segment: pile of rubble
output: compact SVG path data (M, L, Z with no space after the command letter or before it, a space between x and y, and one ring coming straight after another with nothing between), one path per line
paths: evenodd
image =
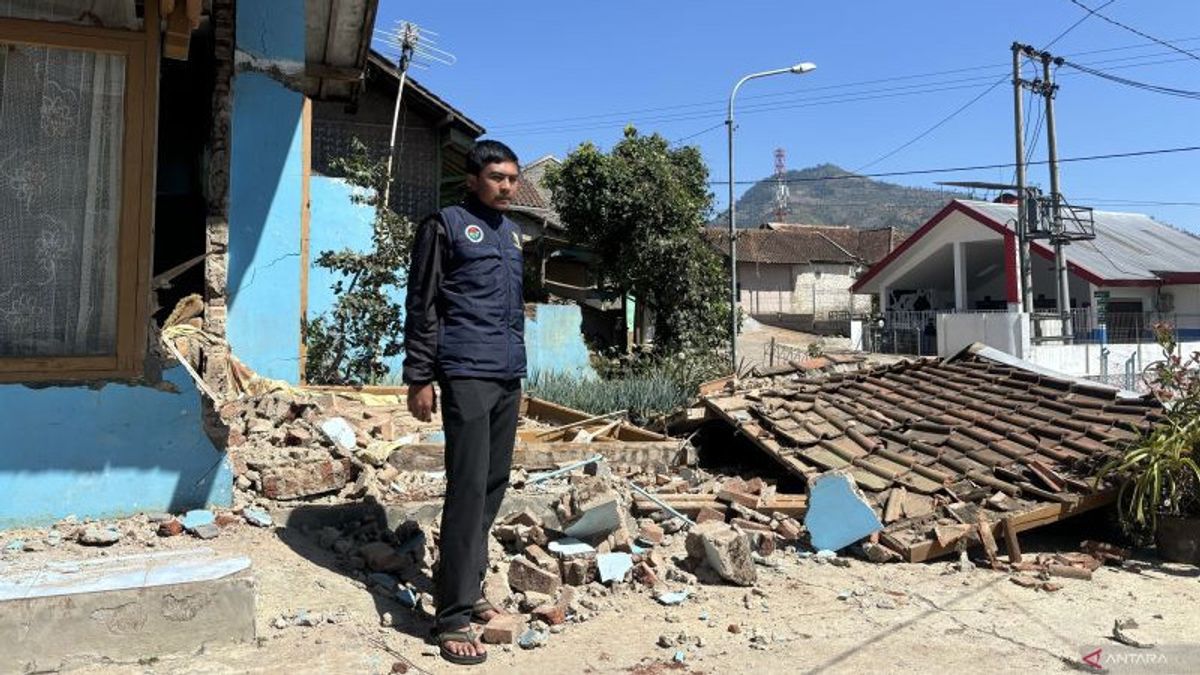
M571 623L586 621L603 608L605 597L617 593L647 593L664 605L678 605L696 593L697 583L756 584L758 566L774 564L770 558L783 546L800 547L803 529L796 518L780 513L766 514L757 507L774 499L772 487L761 480L719 479L701 470L684 467L675 478L629 465L612 466L600 460L574 463L565 470L524 476L521 487L514 487L489 540L491 566L484 584L484 597L506 612L483 627L485 641L531 648L540 645ZM378 519L365 519L340 526L315 527L308 533L317 544L335 554L344 570L370 590L430 619L433 613L432 581L437 562L440 533L435 517L420 523L406 519L394 531ZM681 489L678 480L692 490L711 489L725 511L703 506L694 520L670 506L646 507L643 503L655 488ZM383 622L394 623L397 617L386 615Z

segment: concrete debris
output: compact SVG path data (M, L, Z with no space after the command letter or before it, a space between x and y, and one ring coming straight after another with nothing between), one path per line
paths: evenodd
M220 535L220 527L215 523L206 523L190 529L190 532L195 536L201 539L206 540L214 539Z
M78 540L81 544L92 546L110 546L117 543L122 537L120 530L113 526L107 526L95 525L85 528L80 534Z
M335 417L321 421L319 428L332 443L337 447L345 451L353 451L357 444L356 436L354 428L343 417Z
M212 511L206 510L191 510L186 513L181 520L184 530L192 531L201 526L216 523L216 516Z
M520 615L501 613L490 619L484 627L482 638L484 642L495 644L511 644L517 641L518 637L526 630L524 617Z
M804 520L814 547L835 550L839 550L880 530L883 526L879 518L848 472L839 470L822 474L811 480L809 486L809 506Z
M625 576L633 567L632 555L625 553L605 553L597 556L596 560L599 573L599 580L605 584L615 581L623 580Z
M246 522L256 527L261 527L265 528L270 527L274 524L271 515L263 509L254 507L250 507L243 510L242 515Z
M543 646L548 642L549 636L548 630L540 630L531 628L522 633L518 640L519 646L523 649L533 649Z
M554 596L562 582L558 573L545 570L539 567L535 563L524 557L517 557L512 560L508 569L508 581L513 590L520 592L533 591Z
M757 572L752 558L750 544L747 537L732 527L721 523L706 523L696 527L689 533L686 545L690 557L702 559L721 578L737 585L750 586L757 581Z

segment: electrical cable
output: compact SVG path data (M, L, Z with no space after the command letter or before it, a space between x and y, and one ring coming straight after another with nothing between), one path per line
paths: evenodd
M1015 162L1002 163L884 172L862 174L854 173L808 178L789 178L782 181L788 183L820 182L830 180L843 180L943 173L1000 169L1015 167ZM1058 163L1071 163L1158 155L1200 151L1200 145L1102 154L1058 159ZM709 185L727 185L729 180L711 180ZM761 181L735 181L735 185L756 184ZM1027 163L1033 165L1049 164L1048 160L1036 160Z
M1088 7L1077 0L1067 0L1071 3L1087 11L1089 16L1093 15L1111 24L1133 33L1151 41L1188 56L1196 60L1200 60L1200 56L1194 53L1183 49L1175 45L1115 20L1099 12L1104 6L1094 9Z

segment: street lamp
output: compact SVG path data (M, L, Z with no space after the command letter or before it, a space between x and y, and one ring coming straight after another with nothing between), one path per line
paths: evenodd
M783 74L804 74L815 70L816 65L810 62L802 62L788 68L775 69L751 74L740 79L733 88L730 97L726 122L728 135L729 225L730 260L731 269L730 292L731 314L731 364L733 375L737 377L737 365L736 346L738 319L738 303L736 244L736 209L734 191L734 100L738 90L744 83L752 79Z

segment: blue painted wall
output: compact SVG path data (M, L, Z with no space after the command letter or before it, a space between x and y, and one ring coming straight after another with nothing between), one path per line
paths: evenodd
M302 96L263 74L240 71L234 78L231 126L232 130L230 167L227 337L236 356L261 375L294 383L299 379L300 302L300 228L302 209Z
M226 455L216 450L202 429L200 393L182 367L166 370L163 379L178 388L178 394L149 387L109 384L96 390L84 387L50 387L35 389L20 385L0 385L0 529L50 524L68 515L97 518L125 516L142 511L178 511L208 505L229 506L232 501L232 472Z
M343 179L313 175L310 179L310 256L313 263L323 251L349 249L362 252L369 249L372 244L373 210L370 206L354 203L352 198L356 189ZM311 263L309 275L308 310L307 314L310 321L333 307L335 296L330 288L339 275ZM393 374L398 376L402 368L403 354L388 361ZM390 296L403 307L405 292L401 288Z
M576 305L557 305L539 304L533 317L526 319L525 338L527 351L528 375L532 379L540 372L549 372L571 374L593 379L596 375L590 364L588 352L581 333L582 317L580 307Z
M305 21L305 0L238 0L236 15L236 44L238 49L256 57L282 61L292 61L303 67L305 59L306 26Z

